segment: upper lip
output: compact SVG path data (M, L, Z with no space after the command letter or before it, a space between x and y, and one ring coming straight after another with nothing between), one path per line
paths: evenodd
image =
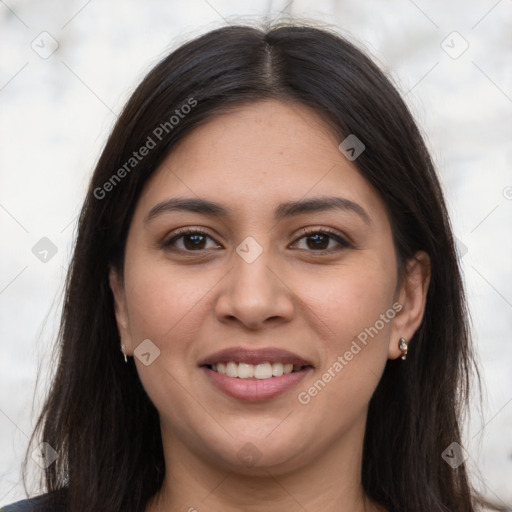
M267 362L275 363L278 362L284 364L289 363L298 366L313 366L309 361L289 351L275 348L262 348L258 349L252 348L242 348L232 347L216 352L206 357L199 362L199 366L211 365L223 362L226 363L231 361L241 363L252 364L254 365Z

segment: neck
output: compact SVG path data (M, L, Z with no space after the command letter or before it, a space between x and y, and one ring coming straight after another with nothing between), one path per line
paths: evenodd
M284 472L274 467L247 470L242 474L226 467L222 468L191 452L181 443L162 427L166 472L162 489L152 498L145 512L200 512L205 509L211 512L271 512L315 510L326 512L382 512L382 509L365 497L361 484L362 436L364 429L356 428L329 444L328 448L307 466Z

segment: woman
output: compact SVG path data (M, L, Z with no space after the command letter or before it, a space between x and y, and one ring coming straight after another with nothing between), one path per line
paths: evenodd
M80 218L78 237L68 278L60 338L60 366L35 432L44 443L46 495L5 510L70 511L251 511L296 510L349 512L464 512L480 510L483 505L468 481L461 444L459 415L467 402L469 379L473 364L462 284L443 196L428 152L407 107L384 74L361 51L335 33L305 26L281 26L264 31L242 25L211 31L171 53L150 72L131 97L112 132L96 168Z

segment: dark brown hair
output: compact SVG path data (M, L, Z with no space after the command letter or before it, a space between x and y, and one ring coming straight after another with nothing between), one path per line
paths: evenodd
M134 208L145 184L174 145L202 122L234 105L272 98L308 105L329 122L340 141L354 133L367 147L354 164L386 203L400 266L420 249L430 254L432 273L424 319L411 342L407 362L389 360L370 403L364 444L362 482L366 494L392 512L469 512L477 510L478 501L470 485L464 463L453 470L440 456L453 441L461 444L459 414L467 403L470 377L473 367L462 282L443 195L429 153L406 105L390 81L362 51L333 31L300 25L283 25L264 30L246 26L230 26L212 31L178 48L153 68L132 95L116 123L97 164L79 220L77 240L66 283L66 293L59 338L57 371L34 434L57 450L59 458L45 470L45 489L54 492L51 510L82 512L141 512L163 482L165 470L158 414L140 383L133 360L125 365L119 350L119 340L108 277L110 264L122 270L125 243ZM169 124L155 148L123 174L118 171L164 122ZM177 110L185 113L176 124L170 120Z

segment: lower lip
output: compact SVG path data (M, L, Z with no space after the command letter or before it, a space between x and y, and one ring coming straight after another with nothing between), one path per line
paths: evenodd
M284 374L279 377L272 377L268 379L258 379L254 378L246 379L235 378L224 375L214 371L206 367L200 367L206 375L215 386L227 395L236 399L253 402L267 400L275 397L283 393L301 381L313 368L308 368L289 374Z

